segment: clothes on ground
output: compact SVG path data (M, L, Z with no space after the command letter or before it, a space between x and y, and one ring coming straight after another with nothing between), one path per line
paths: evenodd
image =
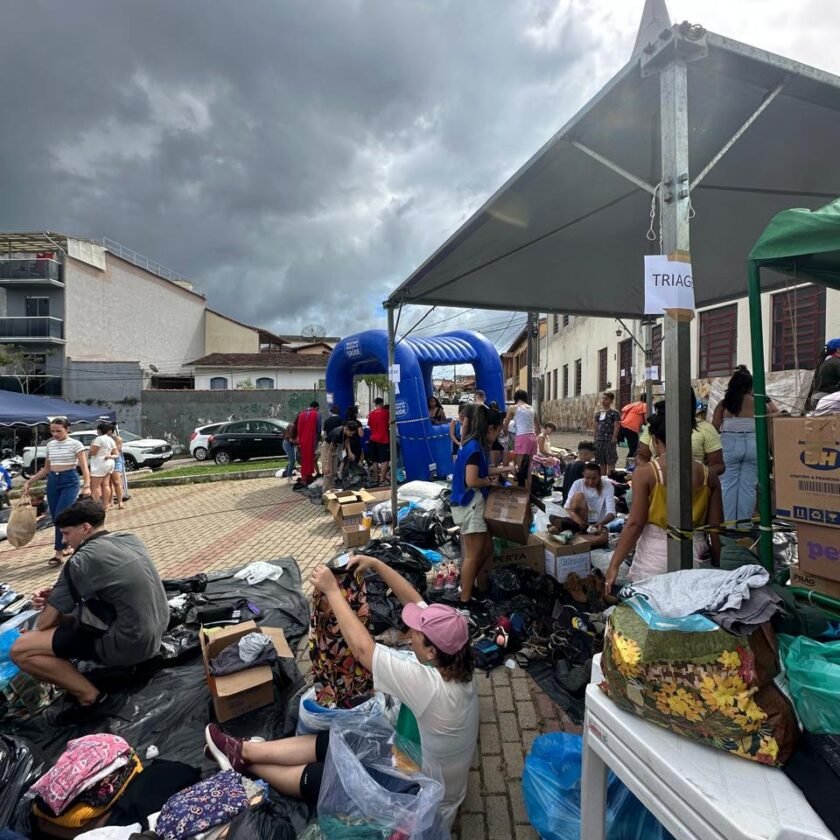
M265 580L270 580L275 581L279 580L283 573L282 567L263 561L254 561L241 569L233 575L235 579L245 580L250 585L254 585L260 583Z
M445 790L440 812L445 824L450 829L458 808L465 797L470 766L477 741L479 722L479 698L474 679L467 683L444 680L438 669L421 664L411 652L393 650L377 643L374 650L373 665L374 687L397 698L412 711L417 721L423 761L441 768Z
M139 823L124 825L109 825L88 831L78 835L79 840L128 840L136 833L138 833L143 829ZM2 834L0 834L0 840L2 840Z
M620 424L622 427L638 434L645 422L648 409L646 403L641 401L625 405L621 410L620 419Z
M800 789L811 806L817 813L832 833L840 838L840 809L837 804L840 799L840 735L816 735L805 732L801 736L798 747L783 769L788 778Z
M164 805L156 822L155 833L163 840L184 840L230 821L249 805L241 775L228 769L175 794Z
M465 442L459 449L453 469L452 490L449 503L452 507L469 505L476 493L474 489L467 487L466 482L466 469L469 464L478 466L479 478L487 478L489 474L489 460L486 452L478 440L473 438ZM480 494L486 497L488 492L488 488L480 488Z
M630 580L635 582L668 572L667 545L667 490L661 465L654 459L651 464L656 482L649 498L648 521L639 538L630 571ZM702 486L692 489L692 520L694 527L698 528L706 524L710 494L708 483L708 471L704 466L704 478ZM695 532L693 538L693 549L695 566L708 555L708 545L705 533Z
M829 394L819 399L813 412L813 415L820 416L840 413L840 390L832 394Z
M47 459L49 460L51 468L61 466L76 465L78 454L86 449L79 439L68 437L61 441L52 438L46 444Z
M583 478L577 480L570 487L569 502L578 493L583 494L586 500L588 511L588 520L590 524L596 523L602 520L609 514L616 514L614 487L608 478L600 477L600 489L587 486Z
M68 742L67 747L54 765L31 788L43 801L48 809L55 815L61 814L68 804L80 794L127 763L131 754L131 747L124 739L116 735L103 733L83 736Z
M84 627L87 613L94 612L100 620L107 615L101 636L94 642L97 656L103 663L122 666L136 664L152 657L158 652L162 637L169 623L169 609L165 592L157 570L141 540L131 533L101 533L82 543L64 567L48 599L48 603L64 615L74 615Z
M214 676L222 676L259 666L272 664L277 658L277 652L271 639L263 633L253 632L242 637L237 644L232 644L225 648L209 663L210 671Z
M389 411L383 407L377 407L368 415L367 424L370 431L370 439L373 443L382 444L388 444L390 439L389 434L389 424L390 420Z
M371 673L356 660L341 632L340 627L325 595L319 592L313 596L313 610L311 620L309 644L313 680L316 690L316 700L320 705L330 708L349 708L361 697L369 695L374 687ZM340 591L366 629L371 622L364 577L351 572L339 580Z
M769 580L769 574L763 567L754 564L740 567L731 571L716 569L683 570L655 576L627 585L621 592L622 600L637 595L645 599L656 612L665 617L680 617L698 613L708 614L737 609L751 596L752 590L765 586Z

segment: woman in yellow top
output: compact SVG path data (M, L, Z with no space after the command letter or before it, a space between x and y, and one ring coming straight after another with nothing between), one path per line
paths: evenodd
M667 553L667 509L666 467L667 463L665 417L664 412L650 417L651 447L657 458L649 464L638 467L633 475L633 497L631 509L606 575L606 583L611 587L615 582L619 568L631 551L636 549L630 572L631 582L668 572ZM714 472L695 460L692 465L692 519L694 527L719 526L723 519L722 499L719 479ZM710 559L713 566L718 566L720 559L720 539L717 533L694 532L695 565L702 559Z
M697 402L693 387L690 392L691 398L692 424L691 447L693 459L707 466L709 471L719 476L725 472L725 468L720 435L711 422L704 420L698 420L694 412ZM649 463L652 457L651 437L649 425L641 431L639 438L639 444L636 457L636 465ZM661 401L654 404L654 413L664 412L665 401Z

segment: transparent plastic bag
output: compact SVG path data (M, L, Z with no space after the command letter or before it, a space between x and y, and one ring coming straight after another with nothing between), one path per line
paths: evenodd
M835 734L840 732L840 642L822 642L803 636L794 637L780 634L778 640L791 695L795 709L805 729L812 734Z
M369 718L356 715L349 715L335 720L330 731L330 741L318 803L318 825L325 840L388 840L394 836L404 840L446 840L450 835L443 825L438 811L445 790L439 771L433 771L435 778L425 774L396 768L393 744L395 732L392 726L381 717Z
M580 812L582 749L582 736L563 733L551 733L537 738L526 760L522 781L523 793L529 820L543 840L578 840L580 836ZM607 840L674 840L671 836L618 778L610 772L607 787Z
M375 692L370 699L351 709L335 708L329 708L319 705L315 699L315 690L313 686L301 696L296 734L313 734L323 731L329 730L336 719L342 717L350 715L358 715L364 717L376 716L385 714L388 706L387 699L382 692Z

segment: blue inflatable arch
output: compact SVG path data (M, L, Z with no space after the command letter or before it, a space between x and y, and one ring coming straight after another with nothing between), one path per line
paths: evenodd
M477 388L485 391L487 402L496 401L501 408L505 407L505 392L500 357L494 345L481 334L468 331L454 331L439 336L422 338L409 337L396 343L395 363L401 367L398 391L391 400L391 410L396 418L403 464L408 480L427 480L435 475L445 476L452 472L452 459L448 425L433 425L428 418L428 398L433 394L432 371L435 366L471 364L474 370ZM370 330L345 338L332 351L326 371L326 388L333 404L338 405L342 413L355 402L354 376L387 373L388 336L385 330Z

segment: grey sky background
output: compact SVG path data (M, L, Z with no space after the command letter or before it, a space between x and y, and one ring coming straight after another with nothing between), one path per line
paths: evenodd
M278 0L15 0L5 5L0 37L2 124L0 128L0 230L54 230L92 237L110 237L192 278L212 307L244 321L288 334L318 322L336 336L385 324L379 303L625 63L633 44L644 0L335 0L331 3ZM836 38L840 9L835 0L669 0L670 16L840 74ZM500 313L438 311L427 318L421 333L468 325L483 329L498 345L510 339L524 318ZM406 326L424 311L413 307L402 316Z

